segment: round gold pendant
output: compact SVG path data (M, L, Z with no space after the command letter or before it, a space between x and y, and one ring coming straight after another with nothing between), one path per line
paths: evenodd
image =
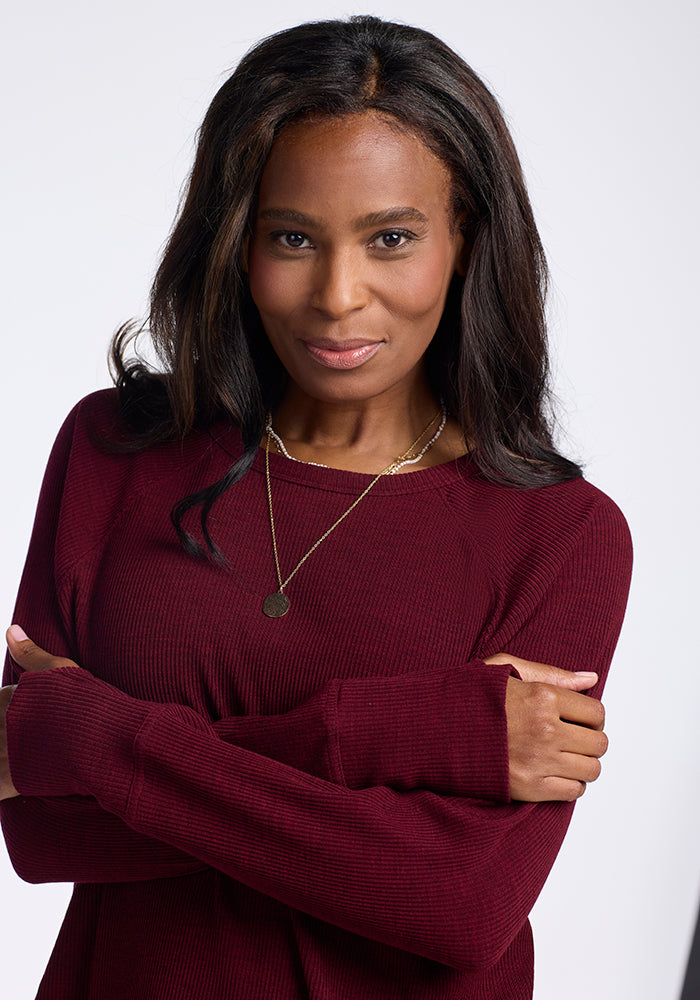
M271 594L266 597L263 603L263 611L266 616L272 618L280 618L286 614L290 606L290 602L287 596L283 593L278 591Z

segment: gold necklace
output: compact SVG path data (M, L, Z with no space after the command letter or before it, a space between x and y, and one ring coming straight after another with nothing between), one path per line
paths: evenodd
M370 483L345 511L310 548L302 557L285 580L283 580L280 567L273 510L271 479L269 469L269 452L272 433L271 418L268 414L265 461L267 494L270 524L276 573L278 582L278 590L268 595L263 602L263 611L266 616L272 618L279 618L285 615L289 609L291 603L283 590L310 556L355 508L369 492L382 476L389 474L404 464L414 449L430 429L437 418L442 414L445 420L444 407L431 420L426 427L406 451L395 459L372 479ZM421 453L421 457L435 441L439 435L435 435Z
M401 459L397 459L393 466L391 474L397 472L402 466L417 463L439 438L447 422L447 409L443 402L441 409L433 418L422 434L414 443ZM303 462L289 453L282 439L273 429L271 414L268 414L265 429L274 441L280 454L292 461L323 468L328 468L326 464L309 461ZM417 445L421 438L427 434L439 417L441 417L440 423L434 435L429 439L418 453L410 458L406 457Z

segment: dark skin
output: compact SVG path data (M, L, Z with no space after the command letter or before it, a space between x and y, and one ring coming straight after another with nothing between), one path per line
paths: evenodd
M601 772L600 758L607 752L608 740L604 732L605 712L601 702L581 693L596 685L596 673L581 672L573 673L548 665L532 662L507 654L498 654L486 659L486 663L509 663L517 669L521 679L509 677L506 697L511 799L519 801L573 801L584 793L587 783L596 780Z
M376 474L407 450L441 410L425 375L424 355L439 322L452 276L463 271L464 244L450 205L451 177L445 165L415 136L383 116L370 112L361 115L292 124L279 135L262 175L257 212L245 259L251 292L269 339L289 375L289 389L274 416L274 427L298 459L365 474ZM486 663L511 663L521 676L508 679L506 699L511 798L520 801L575 800L600 773L599 758L607 751L602 704L582 694L598 681L595 673L576 673L498 653ZM418 463L402 468L400 474L451 461L468 450L460 426L452 418ZM39 648L21 632L7 635L10 655L23 671L43 671L72 663ZM9 770L5 717L15 687L0 688L0 799L17 795Z
M594 685L598 677L590 673L578 674L504 654L498 654L487 659L486 663L509 663L516 667L522 679L513 677L508 680L506 702L509 751L511 799L519 801L572 801L582 795L588 782L596 780L600 773L599 759L607 750L607 738L603 732L604 712L601 702L579 693ZM53 656L28 639L17 638L15 625L6 634L11 657L23 671L38 672L77 664L66 658ZM6 733L6 713L16 686L0 687L0 800L17 796L9 768Z

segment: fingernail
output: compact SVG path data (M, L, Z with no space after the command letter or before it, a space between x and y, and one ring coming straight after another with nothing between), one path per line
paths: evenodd
M597 673L593 672L583 671L576 671L575 676L585 680L591 680L595 681L598 677Z
M13 624L8 631L9 635L16 641L20 642L25 641L28 637L24 631L19 625Z

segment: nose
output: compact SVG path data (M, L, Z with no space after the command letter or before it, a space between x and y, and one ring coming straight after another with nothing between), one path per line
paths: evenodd
M361 263L350 253L337 252L326 256L318 262L311 299L312 306L331 319L340 320L350 313L367 305L368 301L368 290L365 276Z

